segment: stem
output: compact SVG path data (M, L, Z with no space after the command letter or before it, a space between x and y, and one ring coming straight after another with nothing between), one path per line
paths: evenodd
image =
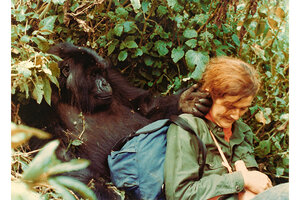
M217 12L220 8L222 3L219 3L214 11L210 16L208 20L205 22L206 23L202 25L197 31L197 33L201 32L208 24L212 19L214 19L215 16Z
M39 19L42 19L44 16L49 10L51 6L52 2L51 0L47 5L46 7L41 14L40 13Z
M139 44L139 46L141 46L143 41L144 35L144 34L146 31L147 26L147 22L152 14L154 10L154 8L156 5L157 4L153 4L151 7L150 11L147 17L145 19L145 15L143 12L145 21L144 24L143 29L141 35L142 33L141 38Z

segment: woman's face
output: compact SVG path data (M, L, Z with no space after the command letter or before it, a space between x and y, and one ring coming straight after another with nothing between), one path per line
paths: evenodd
M229 96L227 95L226 97L220 98L214 100L210 112L217 125L223 128L230 128L233 123L237 120L247 111L249 106L250 106L253 99L253 96L244 97L238 96Z

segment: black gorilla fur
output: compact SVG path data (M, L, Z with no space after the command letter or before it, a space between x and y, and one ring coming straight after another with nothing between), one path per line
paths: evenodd
M154 98L148 91L133 87L123 78L119 72L111 68L108 63L94 51L87 48L75 46L69 43L62 43L51 48L49 52L64 59L58 63L61 73L59 78L60 88L60 92L53 86L52 101L52 106L45 105L38 105L38 107L28 106L24 106L20 112L20 116L26 124L40 128L52 134L56 138L61 139L61 148L58 152L59 158L63 160L69 160L73 158L85 158L91 161L91 165L87 169L68 174L87 184L91 179L95 179L95 191L98 199L117 199L118 195L106 188L104 180L109 180L109 173L107 163L107 156L115 143L121 138L137 130L150 122L159 118L166 118L173 114L178 114L178 104L179 94L171 96ZM79 146L66 150L71 139L77 139L81 134L83 143Z

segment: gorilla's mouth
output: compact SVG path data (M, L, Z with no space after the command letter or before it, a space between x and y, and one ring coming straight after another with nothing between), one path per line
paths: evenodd
M94 96L95 99L104 100L109 100L113 97L112 96L111 94L107 95L105 95L101 94L103 95L99 94Z

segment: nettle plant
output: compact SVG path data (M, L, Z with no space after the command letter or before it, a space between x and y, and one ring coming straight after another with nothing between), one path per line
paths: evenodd
M166 95L185 87L200 79L206 63L214 56L232 56L239 57L257 67L262 79L262 89L249 112L244 118L252 128L256 135L255 142L255 152L262 169L274 178L288 178L288 158L289 154L288 139L288 101L289 87L288 78L289 74L288 53L289 48L288 37L288 4L283 0L274 1L260 0L243 1L232 0L224 1L192 0L100 0L96 1L78 0L61 0L27 1L15 0L12 4L12 69L15 77L21 76L27 80L22 82L12 79L13 94L23 94L27 98L33 98L40 102L42 96L49 104L49 90L48 82L56 84L56 78L59 74L55 62L59 59L45 53L52 44L64 41L68 41L77 45L90 47L106 58L132 81L134 85ZM40 61L35 61L37 53ZM28 52L35 52L28 56Z

